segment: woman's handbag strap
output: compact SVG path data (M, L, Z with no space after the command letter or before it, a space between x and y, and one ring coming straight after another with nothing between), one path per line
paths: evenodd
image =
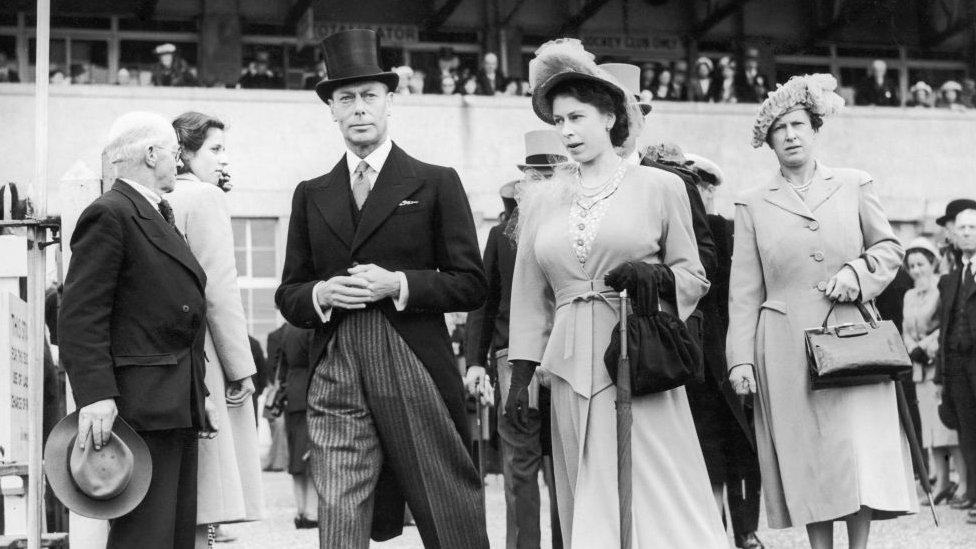
M870 324L872 328L878 328L878 320L868 309L862 301L858 300L853 302L861 313L864 320ZM828 329L828 321L831 314L839 301L835 300L831 300L831 305L826 314L822 326L822 332L826 332Z

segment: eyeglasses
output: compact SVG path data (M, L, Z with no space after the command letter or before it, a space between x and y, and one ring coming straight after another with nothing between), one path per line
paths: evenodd
M172 148L161 145L156 145L155 148L172 152L174 156L174 160L179 161L183 149L179 146Z

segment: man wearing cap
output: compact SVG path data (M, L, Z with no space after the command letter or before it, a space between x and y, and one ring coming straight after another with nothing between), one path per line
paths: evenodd
M123 115L112 126L105 152L117 171L115 185L84 210L71 237L72 258L65 281L59 323L60 354L78 407L76 444L82 449L93 447L97 453L111 438L118 417L143 437L152 459L152 479L145 497L132 511L112 521L107 542L109 548L193 548L196 518L197 434L216 430L206 401L204 344L206 275L175 226L171 206L160 196L173 190L179 157L177 138L169 121L157 114L136 112Z
M524 429L505 419L503 406L498 407L498 430L501 441L506 507L506 546L513 549L536 548L540 547L540 498L537 475L542 471L550 490L551 529L554 547L561 547L560 532L552 470L551 453L549 392L534 379L530 387L530 411ZM502 186L500 192L505 208L505 218L490 230L484 254L484 263L488 280L488 295L485 305L470 314L467 320L466 363L468 367L465 384L469 393L481 399L485 393L486 362L498 384L501 404L507 401L513 366L508 362L509 316L516 250L514 242L505 235L516 211L515 191L518 180ZM558 165L568 161L559 133L552 130L537 130L525 133L525 163L518 166L527 179L550 177Z
M280 312L295 326L314 329L307 408L313 479L318 490L320 547L368 547L369 539L386 540L401 534L405 502L409 505L425 547L487 547L482 481L466 448L469 440L463 388L444 321L444 313L473 310L482 304L487 289L470 206L455 170L423 163L409 156L388 138L388 120L398 75L379 69L376 34L368 30L350 30L328 36L323 43L329 77L318 84L315 92L328 105L344 137L348 151L330 173L298 184L294 195L282 282L275 295Z
M960 260L955 271L942 275L939 284L941 302L938 368L936 378L943 383L942 393L946 404L952 408L958 420L959 445L970 479L976 479L976 260L976 208L971 207L960 210L953 218L953 238ZM965 494L957 495L949 504L956 509L976 509L976 482L970 480ZM958 200L949 205L960 205Z
M961 265L960 253L955 244L955 219L958 213L967 209L976 209L976 200L968 199L956 199L949 202L946 207L944 215L936 219L936 223L945 229L944 241L940 246L941 261L940 272L944 274L951 272L955 272Z

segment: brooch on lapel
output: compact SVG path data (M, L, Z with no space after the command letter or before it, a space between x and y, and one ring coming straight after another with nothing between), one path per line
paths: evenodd
M407 206L418 204L419 204L419 202L414 200L402 200L398 205L398 207Z

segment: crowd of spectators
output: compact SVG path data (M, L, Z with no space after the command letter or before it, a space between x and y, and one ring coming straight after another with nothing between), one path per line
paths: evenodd
M760 52L755 48L747 48L741 57L723 56L715 60L706 56L699 57L691 66L683 60L666 63L646 63L641 66L641 101L677 101L723 103L760 103L776 85L775 77L762 66ZM482 55L476 66L464 65L453 48L443 47L438 54L435 65L423 68L403 65L391 69L401 75L397 94L476 95L528 96L532 93L528 81L508 76L501 70L497 54L489 52ZM160 44L154 50L157 60L152 67L124 67L119 69L115 79L116 85L184 87L195 86L231 87L250 89L283 89L287 87L283 72L273 65L268 51L258 50L246 63L237 82L203 81L198 77L197 69L183 58L174 44ZM966 78L961 81L947 80L936 88L921 79L913 83L903 105L913 108L942 108L960 111L976 108L976 79ZM887 64L882 60L873 60L860 82L844 83L851 91L855 105L899 106L903 104L898 84L889 74ZM48 75L51 85L92 84L91 67L83 64L73 64L64 68L53 66ZM0 50L0 83L21 81L8 52ZM316 83L326 77L325 61L318 61L302 78L303 89L314 89Z

